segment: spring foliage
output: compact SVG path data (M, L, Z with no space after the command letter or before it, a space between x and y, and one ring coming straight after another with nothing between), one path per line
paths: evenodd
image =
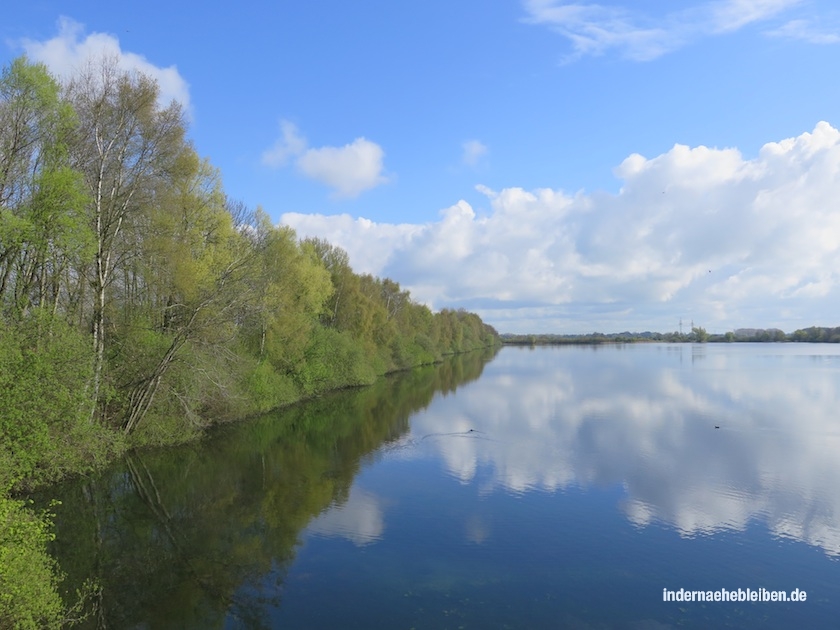
M29 510L24 502L0 496L0 629L13 628L24 630L60 627L64 614L64 607L57 590L59 575L55 562L46 552L46 545L52 538L47 515L38 515Z
M316 238L300 241L290 228L274 226L260 209L252 211L225 196L219 172L190 145L183 115L177 104L159 107L157 84L144 74L122 71L112 59L93 59L65 84L59 84L44 67L20 57L3 70L0 82L0 488L22 489L96 467L127 446L173 443L194 438L213 422L261 412L336 388L371 384L379 374L441 360L441 356L496 344L499 336L472 313L445 310L434 314L393 281L354 273L344 251ZM60 616L54 595L58 576L44 551L48 535L44 520L0 493L0 628L50 626Z

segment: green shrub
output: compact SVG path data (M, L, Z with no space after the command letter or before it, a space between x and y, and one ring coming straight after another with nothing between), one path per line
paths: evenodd
M354 338L348 333L329 328L316 327L305 352L304 360L296 372L295 376L303 395L310 395L342 387L369 384L375 380L377 373L376 367L377 359L371 360L362 342ZM388 353L387 347L383 352Z
M57 589L62 577L55 562L47 553L46 546L52 539L50 515L33 513L24 502L0 496L0 629L35 630L45 628L60 628L64 615L64 606Z
M300 396L296 386L290 377L277 371L269 362L263 361L255 366L245 379L245 391L251 407L251 412L262 413L276 408L284 404L297 400Z
M92 405L89 390L92 367L90 343L82 335L45 311L35 310L22 320L0 328L0 459L5 459L9 468L5 474L15 482L26 476L31 481L40 482L58 478L66 468L82 472L97 459L103 441L89 422Z

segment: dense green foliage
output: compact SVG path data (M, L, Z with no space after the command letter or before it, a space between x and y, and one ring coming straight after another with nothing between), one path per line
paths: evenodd
M7 323L0 331L0 435L0 483L4 487L24 481L34 482L52 481L66 472L84 472L106 457L110 441L107 432L89 423L89 397L86 392L90 382L91 368L89 345L82 334L43 309L35 308L20 321Z
M157 84L144 74L120 70L112 59L93 60L62 86L42 66L20 58L4 69L0 81L0 488L21 489L95 467L131 445L176 443L194 438L218 421L261 412L336 388L370 384L381 374L439 360L445 355L497 344L497 333L474 315L461 311L432 312L392 281L354 273L344 252L320 240L299 241L291 228L273 226L261 210L251 211L225 196L218 171L189 145L183 114L176 103L161 108ZM21 515L20 506L10 504L0 516L0 528L12 527L29 541L21 550L31 567L42 567L43 530L12 526ZM34 585L35 574L4 574L0 578L0 602ZM52 615L19 605L0 624L27 626L30 615ZM16 538L0 538L0 554L18 554ZM40 585L52 593L53 577Z
M13 483L45 480L90 466L126 444L170 443L191 438L215 421L263 411L335 388L372 383L379 374L440 360L443 355L495 344L498 336L474 314L444 310L434 314L391 280L353 273L345 252L317 238L300 242L291 229L272 225L262 210L251 211L225 196L218 171L196 153L186 138L186 126L178 104L160 107L156 82L139 73L121 71L112 60L93 60L62 86L41 65L19 58L3 71L0 81L0 340L0 457L4 463L3 476Z
M64 607L57 590L58 573L55 561L46 553L46 545L52 539L46 515L38 515L27 509L23 502L0 496L0 629L15 628L36 630L42 628L59 628L63 619Z

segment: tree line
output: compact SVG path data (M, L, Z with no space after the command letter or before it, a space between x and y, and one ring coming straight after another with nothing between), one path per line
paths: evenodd
M442 356L498 344L498 334L475 314L445 309L436 313L416 302L397 282L354 272L344 251L320 239L299 240L291 228L273 225L261 208L251 209L225 194L220 172L190 143L184 112L178 104L160 105L157 82L140 72L120 70L116 59L93 59L66 81L59 82L44 66L20 57L4 68L0 77L0 521L0 563L12 567L11 554L24 558L49 534L8 492L93 468L133 445L174 443L194 438L214 422L258 413L335 388L368 384L383 373L441 360ZM0 628L26 624L9 606L26 607L27 596L6 570L0 577ZM40 563L23 561L19 570L49 569L48 559ZM15 548L7 534L30 530ZM50 615L45 612L30 625L38 628ZM42 594L31 591L32 602L47 602Z
M606 343L628 343L651 342L684 343L727 342L787 342L840 343L840 327L818 327L814 326L788 333L776 328L764 329L743 328L721 334L708 333L704 327L694 326L690 333L671 332L665 333L647 331L640 333L626 331L619 333L561 334L502 334L501 339L504 344L515 345L596 345Z
M143 73L121 70L114 59L93 59L71 79L61 84L42 66L21 57L4 69L0 83L0 316L3 320L0 449L27 475L39 468L46 443L59 436L64 444L90 440L91 427L103 427L119 435L166 442L199 430L213 419L259 412L336 387L366 384L385 372L440 360L442 355L494 344L498 335L473 313L446 310L434 314L394 281L354 273L345 252L321 239L298 240L291 228L274 226L259 208L252 211L224 194L220 172L189 143L183 112L177 103L160 107L158 85Z

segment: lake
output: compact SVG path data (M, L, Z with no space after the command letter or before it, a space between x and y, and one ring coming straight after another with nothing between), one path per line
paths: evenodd
M578 628L830 628L840 619L840 345L790 344L646 344L520 348L456 356L441 364L381 379L373 387L339 392L250 421L221 427L203 442L179 448L134 453L95 479L75 480L48 490L58 499L56 553L72 590L90 576L102 583L99 611L87 627L130 628ZM724 592L805 591L806 601L670 601L692 590L719 596Z

